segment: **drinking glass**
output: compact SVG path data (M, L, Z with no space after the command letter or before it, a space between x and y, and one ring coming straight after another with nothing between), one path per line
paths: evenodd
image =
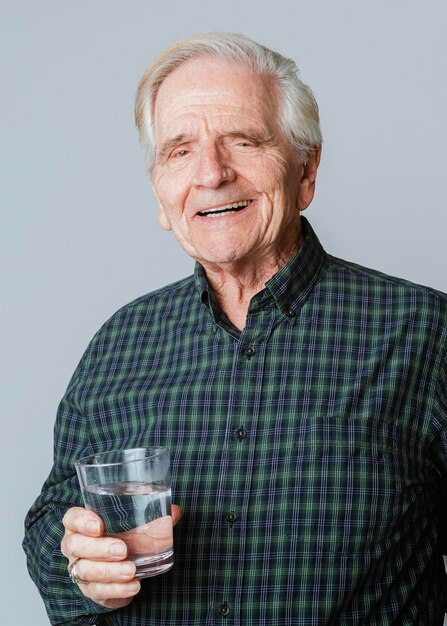
M130 449L108 451L79 459L75 464L86 508L98 514L104 522L105 535L119 538L125 542L128 548L128 559L136 563L136 578L145 578L160 574L172 568L174 562L173 553L173 534L171 510L171 488L169 450L162 447L145 447Z

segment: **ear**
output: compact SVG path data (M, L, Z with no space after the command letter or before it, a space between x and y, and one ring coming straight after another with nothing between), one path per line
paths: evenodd
M308 158L307 163L302 166L303 170L297 196L297 209L300 211L304 211L309 205L314 197L317 172L321 156L321 145L315 149L315 150Z
M159 203L158 212L158 220L161 227L167 231L172 230L172 226L171 225L164 209L161 204L162 203Z
M167 231L172 230L172 228L166 213L159 199L154 187L154 185L152 182L152 190L157 200L158 204L158 220L161 227Z

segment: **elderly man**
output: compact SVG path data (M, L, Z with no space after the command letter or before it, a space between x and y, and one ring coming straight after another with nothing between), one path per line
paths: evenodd
M75 373L60 406L55 431L55 464L28 517L25 544L31 574L40 588L53 624L142 625L333 625L442 624L446 594L442 552L445 531L442 506L447 468L447 300L445 295L328 256L301 212L312 202L321 144L317 106L309 89L298 78L294 62L239 35L213 34L181 41L158 57L140 82L136 105L137 124L148 160L162 228L172 229L186 252L197 261L194 275L139 299L118 311L95 336ZM171 450L174 493L175 565L168 573L138 582L123 542L103 535L102 520L83 508L73 462L91 452L161 444ZM69 563L76 568L73 582L66 571Z

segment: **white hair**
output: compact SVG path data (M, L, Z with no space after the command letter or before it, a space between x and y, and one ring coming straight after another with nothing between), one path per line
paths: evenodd
M135 118L146 163L149 165L155 148L154 135L154 109L159 88L165 79L179 66L195 58L206 56L212 56L241 64L254 73L274 77L278 86L282 104L278 113L278 121L284 133L298 154L301 161L305 162L310 154L323 142L320 128L318 106L310 88L299 79L299 72L294 61L240 34L224 33L211 33L194 36L178 41L158 56L144 74L138 86L135 103Z

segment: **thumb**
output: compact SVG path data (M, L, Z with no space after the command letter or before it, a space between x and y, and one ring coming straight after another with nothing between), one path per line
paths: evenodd
M182 510L180 506L173 504L171 510L173 522L173 526L175 526L180 520L182 516Z

